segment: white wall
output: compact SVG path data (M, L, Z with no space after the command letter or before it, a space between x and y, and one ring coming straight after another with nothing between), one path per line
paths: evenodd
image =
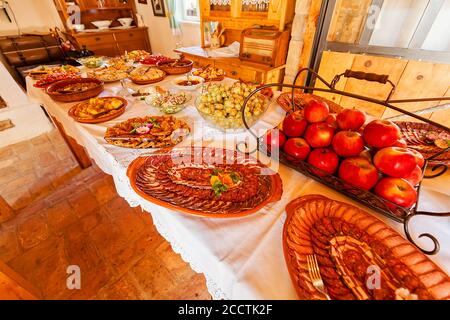
M22 141L27 140L54 129L52 125L39 105L40 104L30 103L26 94L13 79L2 63L0 61L0 94L7 103L8 107L0 110L0 120L10 119L14 123L15 127L5 130L0 132L0 148L12 144Z
M62 29L62 24L55 6L52 0L8 0L11 8L16 18L22 33L47 32L51 28L58 26ZM9 24L0 24L0 35L10 35L17 34L17 28L15 23Z

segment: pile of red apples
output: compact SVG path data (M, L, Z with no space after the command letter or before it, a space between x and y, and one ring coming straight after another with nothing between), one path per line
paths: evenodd
M292 162L305 161L319 170L314 171L315 175L322 176L327 174L336 175L342 180L355 187L373 192L377 195L401 207L409 208L417 202L417 192L415 187L419 184L423 176L422 171L425 162L423 156L415 150L407 148L405 141L401 137L401 131L395 123L385 120L375 120L366 124L367 120L365 113L354 109L345 109L337 115L331 114L327 102L311 100L302 111L296 111L288 115L283 121L282 128L269 130L263 138L269 151L278 148L283 151L287 159Z

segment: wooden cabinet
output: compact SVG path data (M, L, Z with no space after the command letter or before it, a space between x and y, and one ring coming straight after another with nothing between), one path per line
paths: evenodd
M131 17L136 21L136 13L135 0L74 0L80 6L81 14L81 23L85 25L86 29L96 29L92 22L98 20L112 20L111 29L105 31L91 30L80 32L75 32L66 22L70 20L67 11L67 3L63 0L54 0L55 5L62 20L66 28L65 36L81 48L85 46L97 55L115 56L123 54L125 51L140 50L145 50L151 53L151 48L148 33L148 28L144 27L140 27L129 29L116 29L112 27L122 26L118 21L119 18L127 18Z
M114 56L122 54L126 51L139 50L144 50L151 52L150 44L148 38L147 28L134 28L136 29L124 30L112 30L94 33L81 33L72 35L79 45L80 47L85 46L90 50L94 51L96 55Z
M181 48L176 50L176 52L183 54L186 58L194 61L194 67L199 68L203 66L210 65L222 69L226 72L226 76L234 79L262 83L279 83L283 81L285 65L279 67L273 68L267 65L241 61L239 58L208 58L208 51L199 47L190 47L188 48Z
M245 2L241 0L220 1L200 0L201 23L202 41L202 47L208 47L204 29L205 23L212 21L217 21L221 23L226 30L226 43L228 44L234 41L240 41L240 31L258 24L262 24L266 26L275 26L281 31L285 30L286 25L292 23L295 12L295 0L270 0L270 2L258 1Z

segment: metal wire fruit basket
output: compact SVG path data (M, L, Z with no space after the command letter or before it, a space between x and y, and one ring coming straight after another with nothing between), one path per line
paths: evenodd
M261 152L269 156L274 156L266 147L263 138L256 134L246 120L245 109L252 96L264 89L275 87L292 89L292 109L287 112L292 112L302 107L295 103L296 90L300 90L305 93L317 91L340 95L380 105L398 112L402 115L411 117L420 121L431 130L450 136L450 129L440 124L393 105L393 104L415 102L450 100L450 98L435 98L392 100L391 98L395 90L395 85L390 81L388 76L349 70L342 74L336 75L330 84L316 72L308 68L303 68L297 75L294 81L304 72L309 72L315 81L320 80L327 88L320 88L277 83L264 85L255 90L246 98L242 111L242 117L246 128L256 140L257 149L250 151L246 149L247 153ZM438 240L432 235L428 233L420 234L419 238L425 237L431 240L434 246L430 251L419 247L411 235L409 225L413 217L421 216L450 217L450 212L428 212L419 210L420 193L423 179L432 179L443 175L448 169L449 162L444 155L450 156L450 147L440 149L428 148L428 151L432 150L437 152L427 152L423 171L430 174L424 174L422 180L417 187L417 202L410 208L402 207L371 192L353 186L344 181L334 174L327 173L313 166L305 161L291 161L281 149L277 155L280 163L293 169L339 192L389 218L403 225L405 236L423 252L430 255L436 254L440 248ZM380 100L335 89L341 77L352 78L385 84L389 84L392 88L386 100Z

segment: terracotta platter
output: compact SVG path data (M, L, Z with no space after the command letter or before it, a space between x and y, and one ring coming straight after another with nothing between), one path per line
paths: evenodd
M326 298L314 288L311 282L307 266L307 256L315 254L325 286L332 299L387 300L399 298L414 299L450 299L450 277L414 246L380 220L354 206L319 196L311 195L294 200L286 206L288 216L284 226L283 239L284 253L290 275L299 297L303 299L322 299ZM373 280L374 271L379 273L379 286Z
M92 124L106 122L116 118L123 114L125 112L128 101L120 97L102 97L88 100L75 105L68 111L69 116L78 122L83 123L88 123ZM111 104L113 103L117 104L121 103L120 107L113 106L108 109L108 106L102 107L95 108L95 106L101 104ZM94 108L94 114L87 111L92 108Z
M248 215L257 212L270 203L280 200L282 193L282 184L280 176L256 160L244 154L234 151L223 149L203 147L184 147L164 150L148 157L141 157L137 159L129 166L128 175L132 188L143 198L158 205L191 215L213 218L234 218Z

